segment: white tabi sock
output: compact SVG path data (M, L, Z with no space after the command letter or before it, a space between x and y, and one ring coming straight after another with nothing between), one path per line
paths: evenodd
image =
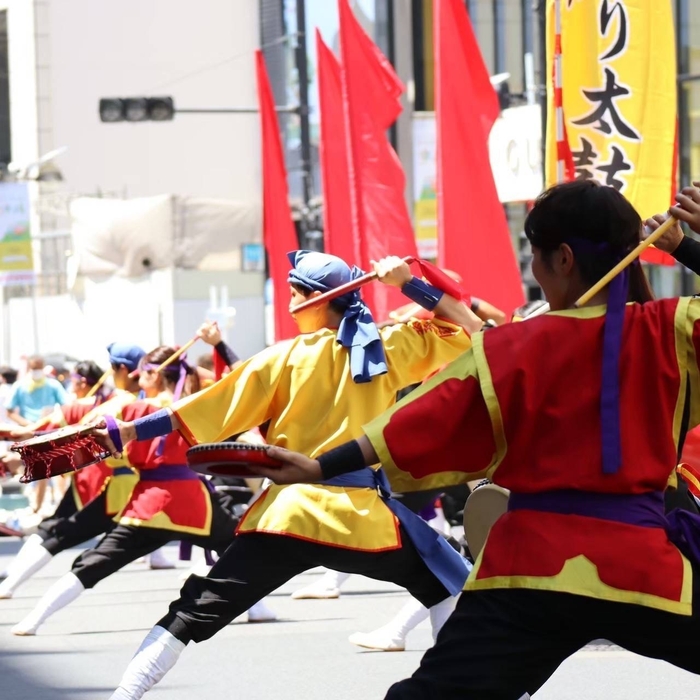
M149 690L164 677L167 672L174 666L186 645L162 627L156 625L148 634L129 664L115 692L110 696L110 700L139 700Z
M41 569L52 559L52 556L42 545L43 540L37 536L39 543L27 541L8 568L7 577L0 584L0 599L10 599L19 586Z
M349 574L332 570L327 570L320 579L292 593L291 597L294 599L327 599L338 598L340 595L340 588L345 581L351 576Z
M12 628L12 634L19 636L33 636L40 626L53 614L69 604L78 597L85 589L82 582L70 571L57 581L45 594L30 613L19 623Z
M448 598L441 602L435 605L429 609L432 628L433 640L435 643L440 630L454 610L458 600L458 596Z
M407 634L423 621L429 617L429 610L414 598L411 598L389 623L369 633L355 633L348 638L350 642L362 647L386 651L404 651Z

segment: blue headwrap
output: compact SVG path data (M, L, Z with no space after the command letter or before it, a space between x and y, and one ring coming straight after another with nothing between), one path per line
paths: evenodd
M369 309L361 299L360 292L357 290L336 298L333 302L343 309L343 316L337 334L337 342L350 350L350 367L353 380L357 383L368 383L373 377L387 372L386 359L381 339ZM305 250L299 250L287 254L293 268L288 275L288 283L299 285L311 291L327 292L362 276L364 272L356 267L351 268L342 260L336 256Z

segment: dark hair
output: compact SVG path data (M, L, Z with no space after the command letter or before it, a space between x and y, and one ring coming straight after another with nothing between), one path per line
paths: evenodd
M301 294L306 298L310 297L314 290L299 283L295 282L290 284L295 290ZM330 309L340 314L344 314L345 308L336 301L332 299L329 304Z
M10 367L0 367L0 374L3 378L7 384L13 384L17 381L18 371Z
M525 222L525 233L532 246L542 250L544 263L551 261L551 255L565 242L574 249L575 261L582 278L587 284L592 285L603 277L623 257L637 246L641 240L642 222L638 213L625 197L612 187L603 186L594 180L581 180L553 186L540 195ZM644 302L653 299L653 295L640 264L630 266L629 301ZM608 243L605 250L587 250L573 244L573 241L589 241L593 244Z
M160 346L145 355L141 361L142 365L148 364L157 365L161 364L176 352L176 348L165 346ZM187 376L181 396L184 397L198 392L201 388L199 378L194 367L187 365ZM180 358L177 360L160 371L160 373L166 381L172 384L177 384L180 372Z
M83 377L89 386L94 386L104 374L103 370L93 361L86 360L77 363L74 368L73 372Z

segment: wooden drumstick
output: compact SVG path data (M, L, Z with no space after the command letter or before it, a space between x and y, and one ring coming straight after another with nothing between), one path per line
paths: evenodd
M113 370L110 368L103 373L96 383L89 391L86 395L86 399L94 396L104 383L109 376L113 373Z
M289 312L294 313L323 304L350 292L354 291L368 283L377 279L378 275L375 271L362 276L345 284L299 304L291 308ZM416 260L411 256L403 258L403 262L410 264Z
M201 337L195 336L190 340L178 349L155 369L156 373L161 371L175 361L198 341ZM128 374L129 378L135 378L139 373L138 369Z
M643 241L621 261L616 265L575 302L574 308L579 308L583 306L587 303L606 286L611 282L614 277L621 272L638 258L650 246L661 237L677 223L677 219L670 217ZM544 314L550 311L550 304L545 304L523 320L531 319Z

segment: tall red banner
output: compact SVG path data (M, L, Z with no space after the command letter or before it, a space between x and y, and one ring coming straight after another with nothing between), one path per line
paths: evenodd
M438 258L440 266L457 272L462 276L464 289L471 295L482 298L509 313L524 302L520 271L503 206L499 200L490 165L488 145L489 133L500 111L499 104L471 26L463 0L441 0L434 3L435 99L437 138Z
M287 278L290 267L286 254L299 248L289 204L288 187L283 153L274 99L262 52L256 51L256 68L258 96L261 124L263 193L263 240L268 256L269 268L274 290L275 341L294 337L299 332L288 310L290 296Z
M341 66L334 54L323 41L320 32L316 30L320 116L320 159L324 199L324 252L338 256L350 264L360 265L362 255L359 236L354 235L353 214L348 156L348 142L345 123L342 88Z
M399 160L387 138L387 130L394 122L401 111L400 98L404 88L391 65L364 31L351 11L348 0L338 0L342 65L341 71L345 118L349 145L348 160L351 187L352 223L354 235L360 242L361 259L355 262L366 270L370 269L370 260L376 260L387 255L417 256L414 234L405 199L405 176ZM373 284L366 287L363 294L377 321L386 320L391 310L403 304L405 300L396 289L381 284Z

